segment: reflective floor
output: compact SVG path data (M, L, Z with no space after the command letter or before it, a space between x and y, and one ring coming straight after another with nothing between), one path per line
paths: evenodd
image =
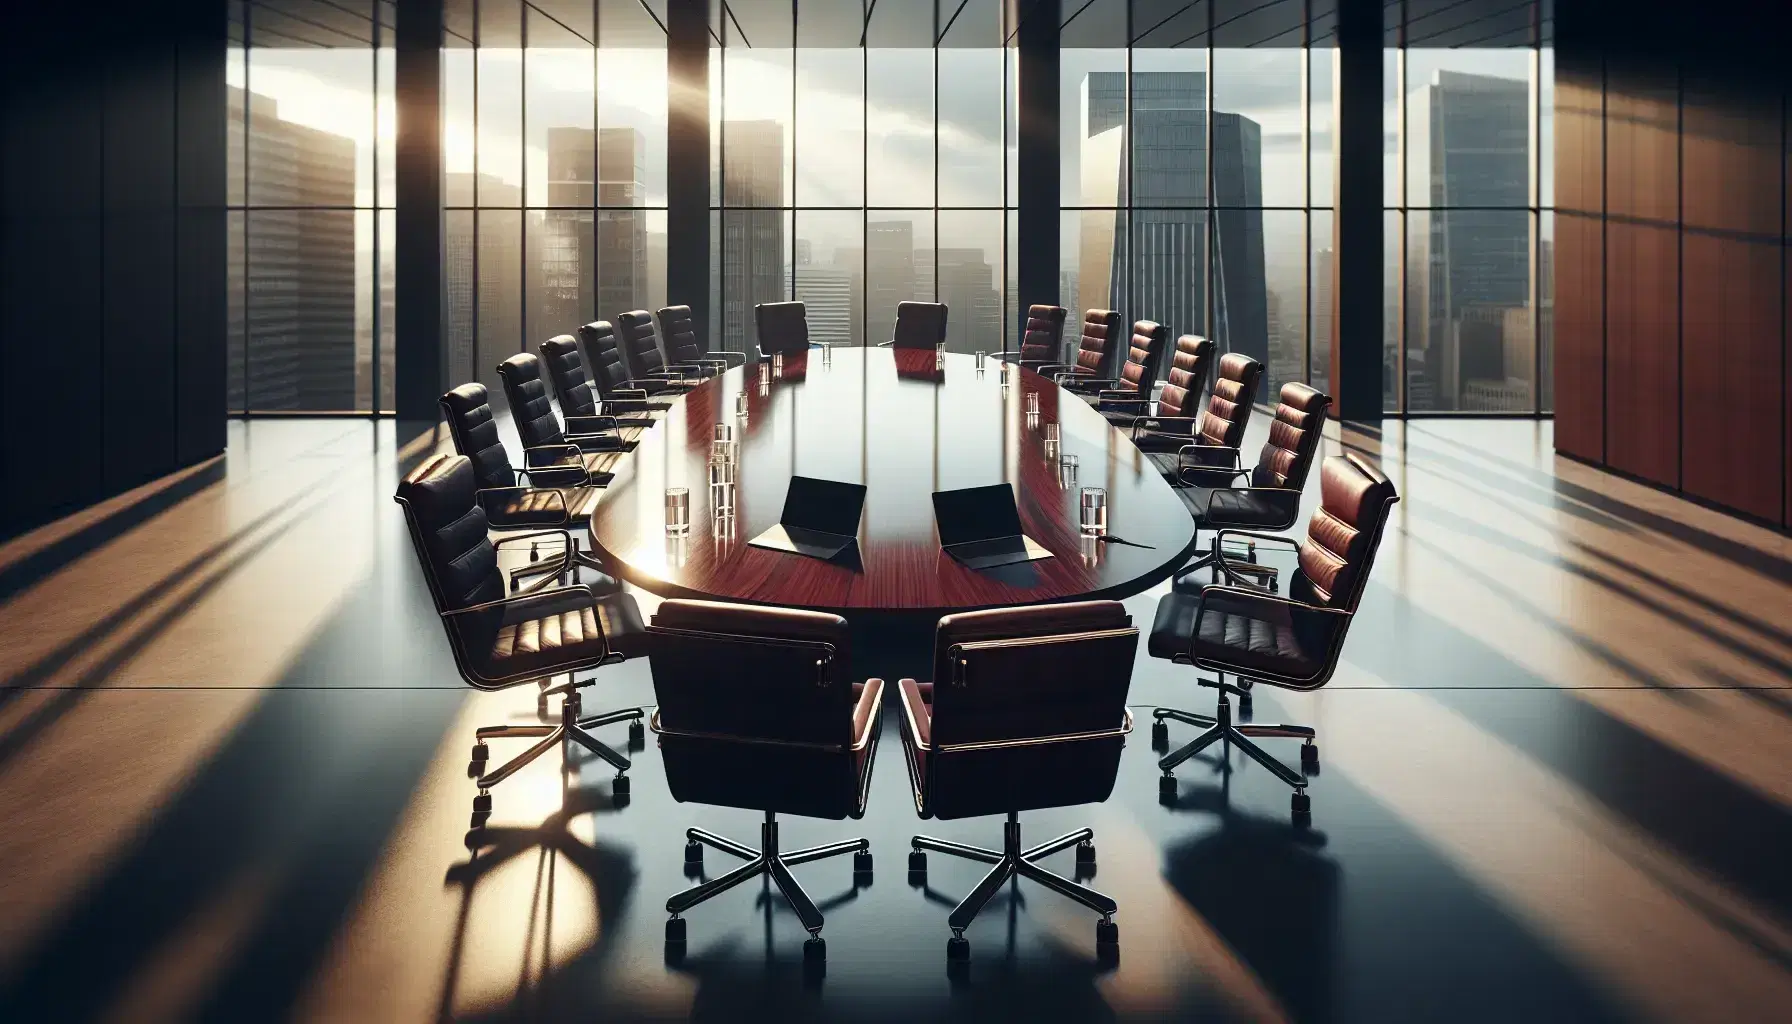
M1785 1020L1792 992L1792 540L1552 456L1548 424L1431 420L1328 441L1377 454L1403 494L1337 679L1315 695L1259 695L1255 719L1316 725L1323 755L1310 830L1290 826L1287 789L1243 757L1185 764L1176 800L1160 802L1146 731L1135 733L1110 802L1024 815L1030 840L1091 824L1100 852L1093 884L1120 901L1121 961L1110 970L1095 960L1093 914L1030 883L999 895L972 928L969 975L947 976L945 915L983 869L936 856L925 891L907 884L903 858L914 833L999 846L1000 820L917 821L889 716L865 820L785 820L785 847L865 835L877 860L872 883L855 887L847 858L795 869L828 917L826 976L804 973L801 929L776 893L750 883L691 912L686 957L668 964L662 941L665 897L684 886L682 829L695 824L757 846L756 814L671 802L653 746L636 755L631 800L618 808L602 764L546 759L495 791L502 846L471 863L462 842L473 792L465 762L474 727L535 717L533 692L475 695L458 680L391 496L397 473L435 443L399 444L392 425L330 419L233 424L228 458L0 547L0 1020L1005 1020ZM1140 654L1132 703L1204 709L1191 673ZM644 665L610 668L584 699L587 710L652 702ZM896 677L927 662L921 646L892 636L860 653L861 672ZM1127 602L1148 626L1156 592ZM1068 851L1046 865L1071 875Z

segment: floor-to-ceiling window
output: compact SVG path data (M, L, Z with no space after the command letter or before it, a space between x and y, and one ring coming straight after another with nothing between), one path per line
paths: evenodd
M1388 141L1384 188L1386 316L1384 339L1384 404L1389 413L1548 413L1551 409L1553 197L1553 77L1552 5L1545 0L1494 5L1453 3L1448 0L1394 0L1385 7L1384 125Z
M794 297L806 303L811 340L851 346L888 340L899 301L936 299L949 307L947 344L953 351L1000 350L1012 319L1013 62L1005 5L998 0L759 0L714 5L711 24L712 254L711 338L729 351L753 351L753 306Z
M395 4L387 0L230 0L227 76L228 145L228 409L242 414L390 411L393 403L393 32Z
M1265 363L1264 396L1272 399L1282 382L1324 377L1330 314L1331 204L1331 15L1300 2L1233 4L1160 0L1095 0L1064 5L1060 73L1061 260L1060 301L1072 309L1115 308L1125 321L1153 320L1180 334L1211 336L1222 352L1242 352Z
M446 0L443 64L444 230L444 334L450 380L482 380L498 404L504 404L494 368L501 360L591 321L666 306L666 50L663 4L633 0Z

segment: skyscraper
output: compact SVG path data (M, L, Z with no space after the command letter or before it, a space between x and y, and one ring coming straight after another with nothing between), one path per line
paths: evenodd
M994 271L983 249L942 248L937 251L937 300L948 306L948 327L946 339L949 352L1000 351L1002 338L1000 293L994 286Z
M1505 310L1529 307L1530 285L1529 181L1529 84L1525 81L1439 70L1431 82L1412 91L1408 98L1410 180L1425 185L1432 212L1409 219L1407 374L1409 408L1417 410L1460 410L1470 381L1499 385L1475 389L1482 395L1507 394Z
M756 342L753 308L758 303L784 300L788 277L784 211L775 208L783 203L784 142L782 125L773 120L725 121L722 128L727 153L723 170L723 203L727 208L722 215L722 347L730 351L751 352Z
M916 272L913 223L904 220L871 222L866 224L866 344L874 345L889 340L893 333L897 303L920 297ZM931 289L925 297L931 298Z
M247 407L260 410L353 410L357 404L357 326L356 147L353 139L283 120L273 99L249 93L244 117L245 91L229 86L229 145L241 148L246 124L251 204L281 208L254 210L246 215L247 241L241 281L245 303L231 306L230 336L235 344L247 344Z
M848 346L854 343L853 316L855 273L843 266L800 263L796 266L793 292L796 299L805 303L809 335L812 341L838 346Z
M645 210L632 209L643 201L644 148L640 134L631 127L602 128L551 127L547 135L548 199L550 206L573 208L546 212L530 230L542 233L539 240L531 236L532 265L530 287L537 297L538 334L564 333L591 319L615 319L621 312L653 307ZM604 208L589 212L594 203Z
M470 377L486 383L495 404L501 407L504 401L494 371L500 361L524 349L522 215L513 209L482 209L476 213L451 211L445 222L445 284L449 366L459 379ZM501 207L521 204L521 189L491 174L477 174L476 183L481 206ZM474 175L456 171L445 176L450 194L474 195Z

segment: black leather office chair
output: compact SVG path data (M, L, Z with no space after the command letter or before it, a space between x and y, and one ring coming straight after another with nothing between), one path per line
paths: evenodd
M540 343L540 360L567 423L586 422L613 430L619 439L624 450L632 450L638 443L646 427L632 418L628 422L605 407L588 373L583 355L575 339L569 335L560 335Z
M798 301L759 303L755 307L755 326L759 359L766 360L780 354L787 356L806 355L810 346L805 303Z
M1120 332L1120 317L1117 311L1092 309L1085 312L1077 348L1070 363L1045 365L1037 368L1037 372L1052 378L1062 384L1068 379L1079 377L1101 377L1109 374L1115 349Z
M591 486L582 465L531 469L515 469L501 441L484 385L470 382L447 392L438 400L457 452L470 460L475 477L476 496L491 528L497 532L548 527L568 528L587 517L601 488ZM538 562L539 533L531 545L532 564L510 572L511 589L517 589L523 579L576 574L579 565L603 572L603 566L580 550L577 534L572 535L572 546ZM519 486L520 479L528 479L531 486Z
M1298 522L1301 496L1321 440L1331 401L1329 396L1299 382L1287 382L1281 390L1270 431L1255 468L1233 470L1233 479L1248 477L1247 485L1215 488L1187 487L1182 492L1195 516L1197 529L1287 530ZM1174 573L1177 587L1199 588L1200 584L1188 577L1206 567L1235 582L1244 574L1267 582L1273 593L1277 586L1277 569L1254 562L1255 544L1247 545L1252 560L1242 562L1225 556L1216 540L1207 554Z
M623 363L619 341L612 323L600 320L580 326L577 332L587 371L606 406L616 414L621 425L650 425L662 418L671 405L670 395L679 393L664 379L637 381L629 378Z
M854 680L847 620L823 613L670 599L661 604L649 629L649 657L658 707L653 716L670 791L676 800L764 811L758 851L695 827L687 830L686 869L700 872L704 845L747 861L744 865L668 898L667 951L676 955L686 940L684 912L742 882L768 872L811 936L804 947L807 962L824 960L823 916L788 869L793 865L853 852L855 885L873 869L868 841L859 837L799 851L780 850L777 813L838 820L863 817L881 723L882 679Z
M1251 682L1304 691L1322 687L1334 674L1346 635L1356 612L1397 494L1386 477L1357 455L1328 458L1321 468L1321 504L1309 521L1308 536L1302 543L1275 535L1233 530L1221 531L1216 544L1235 536L1296 548L1299 566L1284 598L1253 588L1210 584L1194 592L1174 590L1159 601L1148 649L1151 655L1215 672L1217 679L1198 679L1199 684L1219 690L1216 714L1211 717L1168 708L1154 710L1153 748L1168 749L1168 718L1206 728L1194 741L1160 759L1160 796L1173 800L1176 790L1175 767L1215 742L1235 745L1294 789L1291 806L1297 824L1311 820L1306 773L1319 764L1315 730L1299 725L1233 724L1229 694L1248 702ZM1295 772L1251 742L1250 736L1302 739L1302 772ZM1227 672L1241 680L1238 684L1225 682Z
M633 708L584 717L579 696L575 676L639 653L645 632L634 598L625 594L598 594L584 585L506 596L497 558L499 545L490 539L471 461L463 455L441 455L430 457L404 477L394 497L404 512L413 543L463 680L479 690L496 690L566 674L570 681L543 689L542 700L555 693L564 696L559 725L510 725L478 728L469 766L478 790L470 827L482 829L491 812L491 789L525 765L571 739L616 768L612 794L627 796L630 761L585 730L628 720L632 745L640 744L642 710ZM536 738L533 747L494 770L486 771L489 738ZM563 543L570 549L568 531L558 530Z
M652 315L644 309L622 313L616 320L616 331L622 363L630 379L637 381L661 379L672 389L687 389L705 374L706 367L692 364L671 364L665 359Z
M1093 830L1084 828L1028 849L1021 846L1019 811L1105 801L1112 789L1131 717L1125 706L1139 633L1119 601L1096 601L972 612L944 617L937 625L932 682L900 680L903 738L918 814L942 820L994 814L1007 815L1002 850L983 849L923 836L913 837L909 865L911 883L925 884L926 850L981 861L995 866L949 916L948 960L966 961L970 949L962 934L988 900L1015 875L1035 881L1100 913L1096 946L1105 959L1117 955L1118 930L1111 920L1118 907L1111 898L1040 867L1041 858L1075 846L1079 871L1094 868Z
M1189 334L1178 337L1172 349L1164 386L1160 389L1152 415L1136 418L1132 424L1132 439L1142 451L1155 454L1173 454L1192 441L1199 419L1195 414L1208 382L1215 346L1212 340Z
M528 468L581 467L592 484L606 485L612 477L614 468L624 453L622 441L615 431L616 422L612 417L602 416L568 421L574 429L586 431L608 428L602 433L585 432L569 433L563 429L547 395L546 386L541 377L539 360L531 353L518 353L498 365L498 373L511 409L513 421L524 447L524 464Z
M1001 353L998 358L1035 370L1048 365L1063 365L1063 333L1068 311L1063 307L1050 305L1036 304L1029 307L1027 323L1023 331L1020 348L1016 351Z
M1135 433L1135 444L1146 445L1180 443L1173 462L1166 456L1158 464L1173 485L1184 488L1208 488L1228 486L1241 466L1240 447L1255 405L1255 396L1263 368L1261 362L1239 353L1228 353L1219 360L1217 375L1202 414L1192 422L1180 419L1171 424L1166 416L1152 417L1157 423L1169 425L1170 429L1152 428ZM1179 432L1192 425L1192 433Z
M708 371L707 375L722 372L731 367L743 365L746 358L744 353L711 350L704 340L689 306L680 305L661 308L657 313L669 363L705 366Z
M898 303L891 339L877 343L879 347L892 347L902 349L934 349L944 342L948 323L948 308L944 303L916 301L903 301Z

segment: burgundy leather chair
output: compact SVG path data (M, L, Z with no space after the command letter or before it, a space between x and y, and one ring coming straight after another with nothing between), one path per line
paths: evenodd
M1148 649L1152 656L1214 672L1216 679L1197 678L1199 685L1218 689L1217 713L1211 717L1168 708L1154 710L1153 749L1168 749L1168 718L1206 728L1197 739L1160 759L1160 799L1176 798L1175 767L1215 742L1235 745L1294 789L1291 806L1297 825L1311 821L1306 774L1319 765L1315 730L1302 725L1233 724L1229 695L1237 695L1246 711L1253 681L1305 692L1325 685L1333 675L1397 495L1391 481L1356 454L1326 459L1321 470L1321 504L1309 521L1307 538L1300 542L1276 535L1237 530L1221 530L1216 544L1235 536L1296 549L1299 562L1285 598L1251 587L1208 585L1196 591L1174 590L1159 601ZM1301 738L1302 771L1296 772L1258 747L1249 737ZM1236 684L1224 681L1228 673L1239 679Z
M1162 355L1169 329L1150 320L1140 320L1134 324L1128 352L1117 379L1107 380L1076 378L1065 383L1067 389L1086 398L1093 396L1098 410L1113 424L1128 427L1139 417L1149 412Z
M653 398L649 396L682 393L666 379L636 380L630 378L623 364L619 340L611 322L599 320L580 326L577 333L587 369L600 396L618 415L638 424L656 422L672 404L670 398Z
M898 303L891 339L878 343L878 347L892 347L902 349L934 349L945 340L948 320L948 309L944 303L916 301L903 301Z
M805 946L805 961L824 961L823 916L788 869L795 864L854 852L855 889L873 870L868 840L857 838L797 851L780 850L777 813L838 820L863 817L881 724L882 679L854 680L847 621L835 614L672 599L661 604L648 631L650 664L658 706L651 721L661 748L668 786L675 800L764 811L759 850L697 828L688 829L684 860L690 873L701 873L704 845L746 861L744 865L668 898L667 952L681 954L686 937L685 911L749 879L768 873L811 936Z
M657 316L665 343L667 360L671 363L705 366L711 375L745 363L745 354L736 352L711 352L698 329L691 308L685 304L658 309Z
M805 304L799 301L756 304L755 309L755 326L759 358L765 360L779 354L789 356L806 354L810 346Z
M624 453L623 441L615 432L616 420L605 416L569 420L570 433L563 429L548 397L537 357L529 353L520 353L507 359L496 368L511 409L513 421L524 447L524 464L528 468L578 467L583 469L591 483L603 485L611 481L613 469Z
M1109 370L1120 330L1120 317L1117 311L1092 309L1085 312L1077 348L1069 364L1049 364L1036 368L1038 372L1063 383L1066 378L1085 377L1100 377Z
M1298 522L1301 496L1321 440L1331 401L1329 396L1303 383L1289 382L1283 385L1268 436L1255 468L1234 470L1234 479L1248 477L1247 485L1216 488L1187 487L1181 492L1195 514L1197 529L1287 530ZM1247 562L1225 556L1216 540L1207 554L1174 573L1177 587L1199 587L1187 577L1206 567L1234 582L1243 574L1267 581L1272 592L1277 588L1277 569L1255 563L1255 543L1249 544Z
M1018 351L1002 353L999 358L1035 370L1047 365L1062 365L1063 332L1068 310L1059 306L1036 304L1029 307L1027 321Z
M507 596L497 560L499 546L521 537L492 542L471 462L466 456L442 454L425 460L402 479L394 499L403 509L412 540L462 678L478 690L497 690L533 681L543 684L542 706L552 694L564 696L558 725L510 725L478 728L469 766L478 790L470 828L481 829L491 814L491 789L524 766L569 740L587 748L617 770L611 793L627 797L629 760L585 731L606 724L631 720L630 744L640 745L642 709L632 708L584 718L580 701L576 676L639 653L646 633L633 597L617 593L600 595L580 585ZM486 771L489 738L531 737L539 742L497 769ZM562 543L570 550L569 531L555 530ZM552 687L546 684L563 674L569 681Z
M1190 442L1198 424L1197 407L1207 385L1212 366L1215 345L1212 340L1189 334L1178 337L1171 351L1165 384L1158 394L1154 414L1136 419L1132 422L1132 436L1136 445L1146 453L1172 454Z
M969 958L969 946L962 934L988 900L1015 875L1033 880L1100 913L1096 947L1105 959L1117 954L1116 904L1111 898L1045 869L1037 862L1049 855L1076 846L1079 873L1094 869L1093 831L1086 827L1028 849L1021 846L1019 811L1100 802L1110 795L1131 721L1126 702L1139 635L1123 605L1113 600L971 612L944 617L937 624L932 681L900 680L903 740L917 810L922 818L950 819L995 814L1006 815L1002 850L983 849L923 836L914 836L909 861L910 883L924 885L928 850L995 865L949 917L948 959L959 963Z
M588 422L613 430L621 441L624 450L633 450L647 426L631 417L628 421L606 409L587 371L584 358L575 339L568 335L559 335L540 344L540 361L567 423Z
M706 368L699 365L668 362L663 353L657 328L651 314L645 310L634 310L620 315L616 321L616 332L622 364L631 380L640 381L660 379L666 381L669 387L687 389L695 379L705 376Z
M1159 463L1172 484L1181 487L1225 487L1235 476L1241 464L1239 450L1251 416L1263 367L1259 361L1239 353L1228 353L1219 359L1217 376L1212 386L1206 407L1193 424L1193 431L1162 440L1180 440L1174 464L1164 460ZM1153 417L1161 424L1166 417ZM1175 425L1180 428L1188 424L1179 422ZM1160 431L1151 428L1153 436Z

